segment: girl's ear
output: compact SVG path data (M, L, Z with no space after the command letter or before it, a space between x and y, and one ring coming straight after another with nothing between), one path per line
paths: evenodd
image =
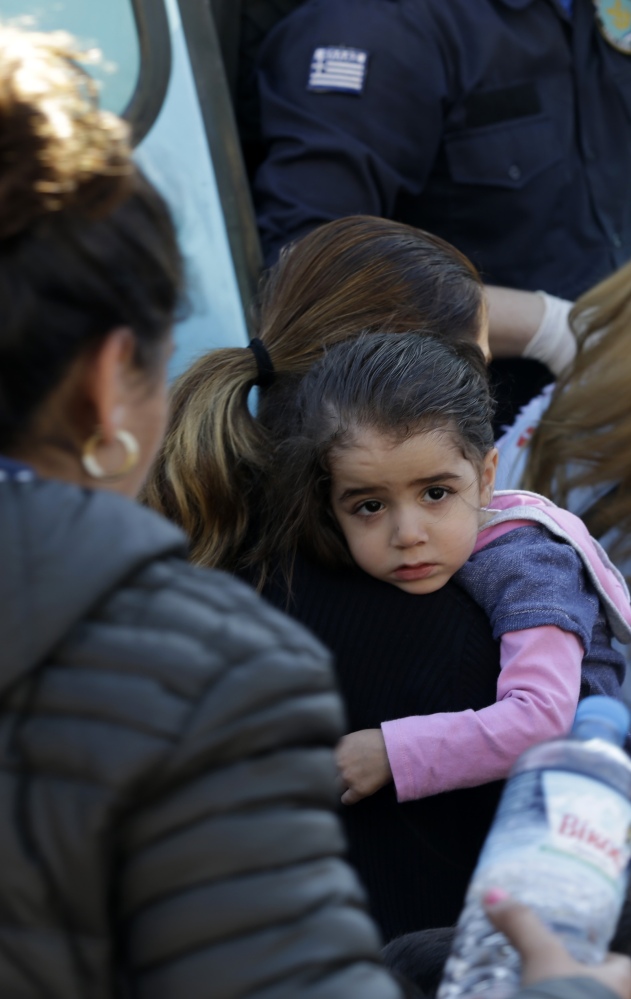
M480 477L480 500L481 506L486 507L491 501L493 495L498 462L498 450L494 446L486 455L484 459Z

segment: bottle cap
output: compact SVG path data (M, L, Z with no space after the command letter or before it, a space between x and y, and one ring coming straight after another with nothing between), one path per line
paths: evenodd
M582 726L586 723L592 723L596 730L601 729L605 730L609 739L622 745L626 739L631 719L630 712L623 702L608 696L600 695L588 696L579 702L573 727Z

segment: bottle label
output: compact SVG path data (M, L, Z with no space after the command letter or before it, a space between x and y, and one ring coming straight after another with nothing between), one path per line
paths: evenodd
M546 770L527 772L516 776L507 784L495 821L479 860L477 872L483 874L486 868L517 855L526 863L528 854L539 867L546 856L552 869L554 864L582 868L586 879L604 880L618 892L624 889L624 874L631 856L631 803L617 791L589 777L565 771Z
M569 855L598 870L602 875L616 882L625 871L631 854L629 839L629 831L631 819L631 804L610 789L595 781L576 774L551 771L542 775L545 799L547 804L550 834L549 848L563 855Z

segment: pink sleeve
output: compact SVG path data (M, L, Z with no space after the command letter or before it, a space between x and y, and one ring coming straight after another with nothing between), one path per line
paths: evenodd
M579 697L583 647L578 637L552 625L503 634L500 647L501 672L498 679L496 703L477 711L469 710L403 718L382 723L382 730L399 801L411 800L458 788L469 787L504 778L521 752L542 740L565 734L572 725Z

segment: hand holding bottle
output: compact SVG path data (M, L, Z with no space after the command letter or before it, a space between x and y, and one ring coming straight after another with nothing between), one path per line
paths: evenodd
M631 958L609 953L602 964L589 966L579 962L570 955L559 938L545 926L532 909L515 901L502 889L491 889L484 897L484 908L489 919L496 928L503 933L520 954L522 974L522 988L555 978L589 978L597 981L622 999L628 999L631 995Z
M474 995L490 999L514 999L520 987L520 956L509 940L490 923L482 900L497 886L531 908L557 935L580 969L587 965L602 968L626 894L628 865L631 855L631 761L621 748L629 728L629 712L621 702L600 695L580 701L571 735L531 747L520 758L512 770L468 890L438 994L438 999L459 999Z

